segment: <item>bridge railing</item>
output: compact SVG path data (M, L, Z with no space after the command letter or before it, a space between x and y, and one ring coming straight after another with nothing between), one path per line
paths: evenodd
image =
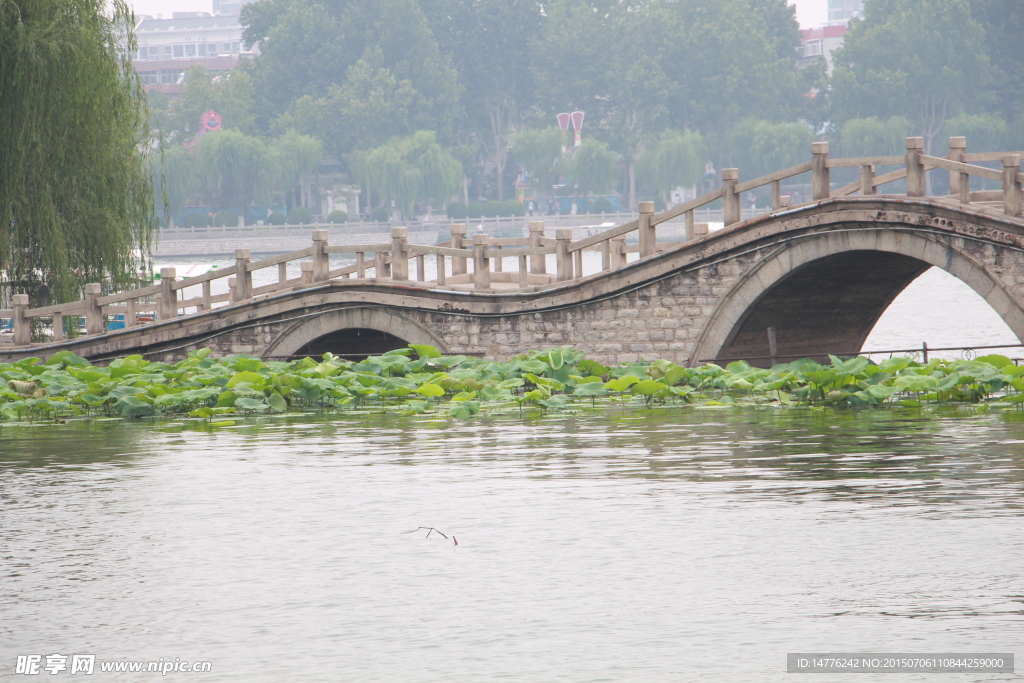
M633 253L640 259L707 237L709 224L695 222L696 212L721 200L725 227L742 221L741 194L769 186L772 213L789 209L789 197L782 194L782 182L810 173L812 202L853 196L876 197L881 186L905 179L906 193L895 196L925 197L928 171L948 171L950 194L931 198L936 201L987 211L998 211L1009 217L1021 217L1021 153L967 153L964 137L949 138L950 153L942 158L924 154L922 137L907 138L905 155L830 159L827 142L813 142L811 160L741 183L737 168L722 169L722 185L711 192L657 214L652 202L639 202L639 218L573 241L573 228L557 228L554 239L546 236L544 221L529 221L527 237L493 239L483 233L468 237L465 224L451 224L451 240L437 245L410 244L408 227L391 227L389 242L329 246L327 230L314 230L311 247L256 261L251 260L249 248L235 250L235 264L197 277L177 279L174 268L162 268L159 284L103 296L100 283L87 283L83 300L30 309L27 294L13 294L10 309L0 310L0 335L10 327L15 346L31 345L33 327L44 340L61 341L70 335L95 336L119 327L131 328L326 284L382 284L487 292L531 292L583 279L583 252L600 252L602 272L624 267ZM829 171L834 168L859 168L858 181L833 189ZM683 240L658 242L658 228L683 217ZM254 288L253 272L276 268L278 280ZM971 178L1000 181L1001 190L971 190ZM354 255L354 263L331 269L330 256ZM227 278L227 292L213 293L213 282ZM84 321L84 327L69 328L67 317ZM516 269L503 271L504 260L515 258ZM289 264L298 264L299 277L289 277ZM427 258L434 260L434 275L428 279ZM879 166L901 166L878 176ZM999 161L999 170L977 165ZM551 255L555 273L547 272Z

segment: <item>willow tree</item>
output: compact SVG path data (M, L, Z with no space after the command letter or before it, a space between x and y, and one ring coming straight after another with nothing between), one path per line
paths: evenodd
M111 6L104 0L0 0L0 254L4 278L38 302L40 284L47 283L52 301L76 299L84 282L111 278L115 285L128 283L137 272L155 222L152 186L145 150L149 147L148 112L142 85L125 53L135 50L131 10L123 0L115 0Z
M638 161L638 174L641 184L659 193L667 200L675 187L695 185L703 178L707 152L704 138L697 132L689 130L682 131L667 131L656 139L648 141L642 148Z
M350 165L365 184L375 192L385 204L393 202L395 210L410 217L417 201L431 202L440 207L458 191L463 174L462 164L436 141L436 135L430 131L418 131L412 136L393 139L363 156L358 154L350 160Z

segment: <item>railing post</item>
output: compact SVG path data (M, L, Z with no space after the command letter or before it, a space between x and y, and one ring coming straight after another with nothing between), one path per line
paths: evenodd
M391 227L392 245L392 279L401 281L408 280L408 256L406 252L406 245L408 238L408 227Z
M574 278L578 279L583 277L583 249L578 249L573 252Z
M250 250L247 248L235 248L236 274L235 273L237 286L236 293L239 301L249 300L252 296L252 273L248 268L250 261Z
M599 244L601 244L602 266L602 271L606 271L611 269L611 241L606 239Z
M486 234L478 234L473 236L474 283L474 289L490 289L490 269L489 260L485 255L488 246L489 238Z
M556 229L556 268L557 272L556 277L557 281L564 281L572 279L572 263L568 249L572 238L572 229L568 228Z
M654 211L654 202L650 201L643 201L638 204L639 215L638 220L638 228L640 248L640 259L655 254L655 244L656 240L655 227L651 225L651 221Z
M829 143L825 141L812 142L812 196L815 201L827 199L830 197L831 186L830 185L830 170L827 164L829 152Z
M875 174L875 165L866 164L860 166L860 194L863 196L870 196L875 194L874 178Z
M949 176L950 194L954 196L958 196L961 202L965 204L969 203L969 174L954 171L950 171ZM963 163L965 159L966 149L966 137L962 136L954 136L949 138L950 160Z
M518 257L519 272L518 270L518 284L519 288L526 288L528 285L528 256L522 255Z
M234 304L238 302L237 287L237 277L228 277L229 297L229 303Z
M357 270L356 273L357 277L361 279L365 278L366 274L365 256L364 252L356 252L356 266Z
M1016 217L1021 216L1022 209L1021 192L1021 183L1018 177L1021 163L1021 155L1012 154L1002 157L1003 183L1004 213L1009 216Z
M684 241L688 241L694 239L695 212L692 209L684 213Z
M625 236L621 235L610 239L610 269L616 269L626 265Z
M740 195L734 190L738 182L739 173L737 168L726 168L722 170L723 192L723 217L724 225L727 226L739 222L741 217Z
M446 273L445 256L440 254L436 255L436 281L438 285L446 285Z
M99 283L87 283L85 286L85 302L86 334L101 334L105 332L103 319L102 308L96 301L102 292L102 285ZM173 282L173 274L169 280Z
M771 203L772 211L777 211L781 206L781 180L776 180L771 182Z
M170 320L177 317L177 292L173 288L176 277L176 269L172 267L161 268L161 294L160 306L158 314L160 320ZM87 320L87 330L88 328L88 318Z
M920 158L923 148L923 137L907 137L906 142L906 166L907 170L906 183L908 197L923 197L925 193L925 174L923 164Z
M12 295L13 313L14 345L27 345L31 343L31 328L29 320L26 315L29 303L29 294L16 294Z
M450 228L451 236L451 247L455 249L461 249L465 248L466 224L452 224ZM452 262L452 276L466 274L468 269L467 264L467 259L464 257L453 257Z
M308 261L304 261L300 263L301 275L301 285L309 285L313 284L316 270L316 266L314 262Z
M314 251L312 263L314 267L312 273L313 282L326 282L329 278L329 255L326 250L328 239L328 230L314 230L312 234Z
M499 255L492 260L492 266L493 272L502 272L503 268L502 257ZM500 245L494 245L493 249L500 253L502 246Z
M528 223L529 229L529 243L530 247L541 247L545 226L543 221L531 221ZM538 274L546 273L546 255L530 255L530 272Z

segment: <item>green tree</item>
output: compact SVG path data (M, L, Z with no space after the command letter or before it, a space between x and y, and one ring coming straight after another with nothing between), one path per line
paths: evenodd
M195 65L187 73L185 91L180 98L168 104L163 118L156 122L166 140L177 142L190 141L198 132L202 113L212 110L220 114L223 127L238 130L248 135L257 135L252 78L243 70L235 70L215 79L203 66Z
M602 194L612 189L619 180L620 174L617 162L618 157L606 144L591 137L584 140L573 156L566 165L566 170L574 188L574 197L581 197L590 194Z
M240 221L244 220L248 207L257 200L268 198L275 178L279 175L274 163L274 158L260 139L232 130L225 130L203 136L196 148L199 164L202 170L205 193L215 208L237 207Z
M667 131L643 147L638 165L638 174L642 185L650 188L667 200L672 189L676 187L693 185L703 179L706 149L703 137L696 131Z
M147 248L155 220L149 163L143 150L149 149L148 112L141 82L124 55L123 40L129 53L135 49L131 10L123 0L114 0L112 5L94 0L0 0L0 261L17 290L29 293L35 302L40 282L47 281L51 301L64 301L79 297L81 284L109 277L117 284L128 283L139 271L138 253Z
M729 131L729 157L732 165L738 168L743 179L751 179L804 162L808 159L813 138L813 131L807 123L775 123L754 119L744 119Z
M271 142L268 151L272 162L272 166L276 171L275 185L278 190L285 192L286 196L293 193L300 184L302 177L315 173L318 169L323 156L323 149L319 139L291 130ZM299 202L287 201L290 208Z
M990 100L987 91L993 75L985 50L985 30L972 16L970 3L966 0L867 0L864 20L852 20L843 45L833 55L832 98L836 121L841 123L849 118L906 116L912 123L915 131L924 137L926 154L938 152L937 142L943 131L947 119L961 113L971 113L987 106Z
M496 190L499 200L504 199L504 178L510 146L518 124L520 109L532 103L533 75L531 70L530 40L540 33L543 17L540 4L535 0L424 0L421 4L443 53L449 56L458 72L462 90L462 101L468 125L465 132L475 133L475 138L489 166L494 169Z
M412 214L417 201L435 202L439 207L458 191L463 171L460 163L437 143L435 133L427 131L419 131L411 137L396 138L364 155L359 155L351 164L367 187L375 193L385 205L394 204L396 220Z
M976 151L994 151L1006 149L1006 144L1009 127L1004 119L994 114L983 113L974 115L962 114L946 120L942 135L943 140L953 136L966 136L969 147Z
M546 196L557 182L563 165L563 149L566 142L566 135L557 127L538 129L525 129L517 133L512 153L514 161L525 167L530 188L534 191Z
M170 227L173 223L173 217L179 215L193 196L198 192L200 185L197 160L194 154L179 144L172 143L163 145L160 155L153 155L151 165L155 192L157 203L163 203L168 212L167 223Z
M886 156L903 154L906 150L905 141L911 130L911 123L906 117L898 116L883 120L875 117L849 119L840 128L840 146L843 155L852 157L881 155Z

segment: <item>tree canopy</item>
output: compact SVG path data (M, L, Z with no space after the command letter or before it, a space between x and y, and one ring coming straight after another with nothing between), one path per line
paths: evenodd
M126 283L139 272L139 249L147 246L155 222L152 185L146 152L149 142L149 113L141 82L122 52L122 40L133 45L131 12L123 0L115 0L112 5L96 0L0 0L0 255L1 267L16 288L35 298L41 284L46 282L52 302L78 298L83 284L111 277L117 283Z

